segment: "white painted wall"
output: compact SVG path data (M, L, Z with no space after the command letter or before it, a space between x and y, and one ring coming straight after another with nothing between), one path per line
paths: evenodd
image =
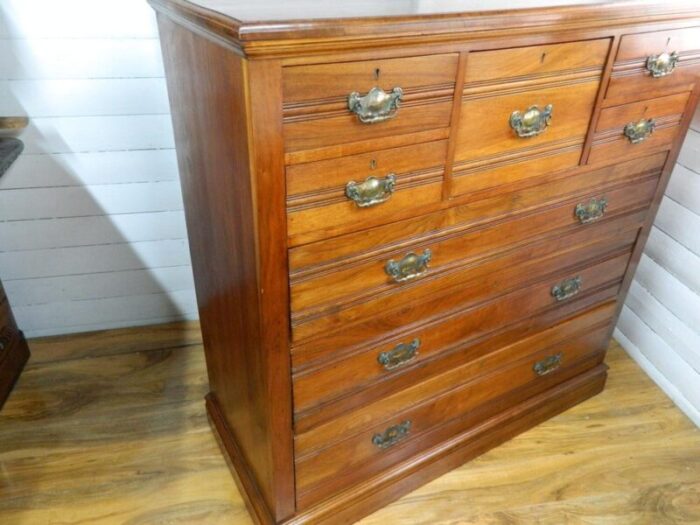
M0 274L21 327L31 336L160 322L197 316L170 117L155 17L146 0L0 0L0 115L29 115L32 124L22 135L26 151L0 181Z
M700 109L696 114L674 170L616 330L615 336L622 345L652 378L696 424L700 427Z

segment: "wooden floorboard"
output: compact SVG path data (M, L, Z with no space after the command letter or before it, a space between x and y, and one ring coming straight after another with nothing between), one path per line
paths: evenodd
M185 323L31 341L42 358L31 361L0 415L0 525L127 524L131 525L200 524L251 524L247 513L208 425L203 402L207 382L202 350L195 324ZM422 524L656 524L700 523L700 432L613 342L609 356L610 374L607 389L600 395L539 426L412 493L362 521L362 525ZM53 340L57 355L51 355Z

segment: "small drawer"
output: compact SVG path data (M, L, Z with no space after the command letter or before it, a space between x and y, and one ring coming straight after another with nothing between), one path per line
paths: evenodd
M606 95L604 104L608 106L636 100L648 99L678 92L691 91L697 82L700 75L700 27L626 35L622 39Z
M598 40L573 42L483 51L471 52L468 57L465 79L466 84L494 83L506 79L513 81L537 81L552 75L560 76L565 74L601 72L610 46L610 39L600 39Z
M532 165L540 160L535 156L543 150L551 151L558 147L565 148L582 145L586 135L600 81L596 80L546 87L533 90L486 97L482 95L465 97L462 104L460 121L456 139L455 160L455 170L469 169L478 164L498 163L519 154L524 162L532 155ZM568 159L570 168L577 164L578 159L575 157Z
M385 307L409 298L414 300L473 278L482 268L478 263L488 259L491 270L495 269L495 262L505 251L512 254L502 265L505 269L515 261L532 255L533 248L523 248L528 254L514 254L512 250L530 243L547 244L549 239L581 226L574 211L577 206L589 203L594 194L580 199L576 198L547 208L539 213L520 216L488 226L459 232L447 231L442 236L434 235L415 240L412 249L390 249L380 257L369 256L353 261L340 262L334 271L321 270L316 273L309 272L291 277L291 308L294 320L315 317L320 314L346 310L373 311L371 304ZM654 176L641 182L605 192L605 207L598 218L604 220L608 217L647 206L654 194L658 178ZM372 235L371 231L359 235Z
M423 206L440 202L442 198L442 187L447 141L436 141L405 147L395 148L364 154L289 166L286 171L287 181L288 234L292 245L363 229L410 216Z
M455 430L464 431L498 413L506 402L513 405L593 368L603 361L609 328L607 321L601 325L589 326L575 333L561 333L533 340L526 340L498 350L485 357L396 393L308 432L295 437L295 470L298 504L305 506L325 496L329 490L350 486L455 435ZM439 429L451 426L450 431L443 437Z
M681 93L658 98L607 108L602 111L596 127L596 131L588 163L593 164L609 162L656 151L662 151L670 148L680 129L679 125L688 102L689 93Z
M457 53L438 55L285 67L283 72L284 125L285 151L315 150L348 143L371 141L440 128L449 126L458 58Z

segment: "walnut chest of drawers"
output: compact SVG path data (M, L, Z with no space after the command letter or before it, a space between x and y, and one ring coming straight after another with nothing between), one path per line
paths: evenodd
M206 402L212 425L254 519L261 523L349 523L448 470L602 390L607 377L603 355L697 100L700 65L700 5L572 0L521 10L469 11L471 1L322 3L302 1L150 0L158 13L211 391Z

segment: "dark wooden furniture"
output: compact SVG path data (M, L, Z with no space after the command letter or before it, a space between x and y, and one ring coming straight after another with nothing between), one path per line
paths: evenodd
M22 333L17 326L3 287L0 281L0 409L4 404L29 357L29 349ZM21 152L23 148L22 142L13 138L0 138L0 177L5 172Z
M524 430L601 391L605 382L604 352L697 100L700 65L700 7L682 3L578 2L571 6L468 12L469 1L419 2L338 3L218 0L150 0L156 9L164 52L211 391L206 404L214 428L254 518L261 523L347 523L358 518Z

